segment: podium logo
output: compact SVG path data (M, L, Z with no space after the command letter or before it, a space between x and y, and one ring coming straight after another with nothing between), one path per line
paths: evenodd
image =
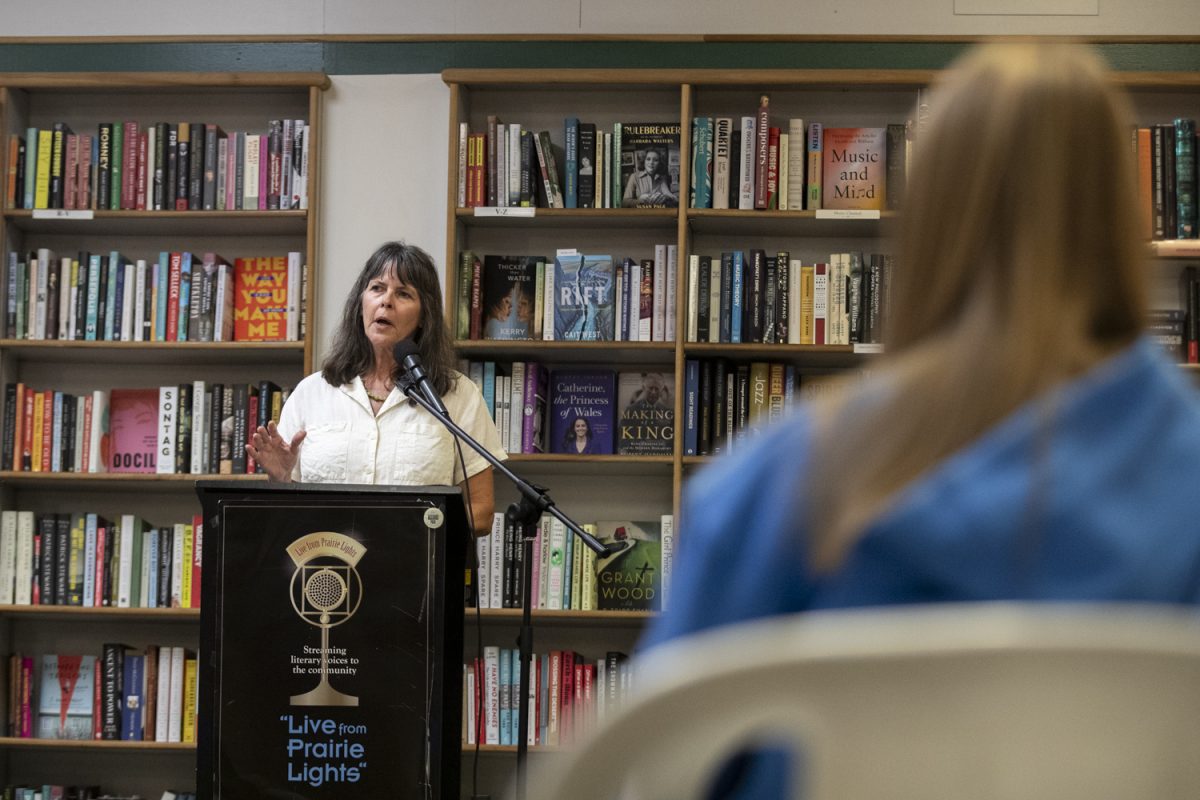
M290 599L294 610L304 621L319 628L321 632L319 679L318 685L308 692L289 697L292 706L358 706L358 697L335 690L330 682L330 629L349 621L360 606L363 590L362 581L355 567L367 550L357 540L339 533L323 531L307 534L287 546L287 553L296 566L290 585Z

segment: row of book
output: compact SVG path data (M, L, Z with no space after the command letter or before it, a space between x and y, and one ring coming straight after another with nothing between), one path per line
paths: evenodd
M799 401L798 385L803 381L793 365L776 362L733 363L726 359L687 359L685 365L683 455L717 455L734 451L737 442L761 433L766 426L785 418Z
M199 514L188 521L155 527L136 514L124 514L110 519L92 512L36 514L27 510L5 510L0 513L0 604L133 608L199 608L200 602L203 523Z
M610 650L601 658L590 660L572 650L552 650L546 653L532 654L530 664L527 743L531 746L564 746L578 740L621 706L631 694L634 678L632 663L625 653ZM466 745L514 745L518 742L520 691L520 654L516 649L485 646L482 657L464 665L463 740Z
M306 328L304 288L305 270L302 254L236 258L233 264L212 251L199 256L186 250L160 252L156 259L129 259L117 251L102 254L80 251L77 257L59 255L45 247L26 255L10 252L2 282L6 289L5 338L39 340L202 342L256 341L300 341Z
M11 785L4 787L2 796L4 800L145 800L139 795L113 794L96 785L87 786L56 784L43 784L39 786ZM176 792L168 790L161 795L160 800L195 800L195 792Z
M195 742L198 673L195 653L181 646L153 645L137 652L123 644L103 643L100 654L48 654L38 657L14 652L9 658L7 735L19 738L177 742Z
M703 342L825 345L878 344L884 341L894 260L889 254L852 252L831 254L827 262L806 263L784 251L771 254L762 249L725 251L718 256L693 254L689 257L687 295L686 342Z
M630 371L562 369L550 370L536 362L513 362L473 361L460 365L463 371L479 388L508 453L557 453L579 455L668 455L673 452L675 428L674 411L674 375L668 371Z
M1194 239L1200 236L1200 212L1197 201L1197 165L1196 161L1197 133L1195 119L1179 118L1170 123L1138 127L1134 130L1133 145L1136 158L1139 202L1143 212L1143 231L1149 239Z
M539 521L533 546L530 595L532 608L555 610L614 610L663 611L674 562L674 517L667 513L654 521L601 521L581 525L582 529L604 544L625 545L619 552L601 558L560 520L545 514ZM476 539L476 603L479 608L522 608L524 600L523 572L524 552L521 528L496 512L490 535Z
M755 114L742 116L695 117L692 122L692 171L690 206L696 208L755 210L897 209L902 198L911 143L911 124L894 122L882 127L829 127L819 122L790 117L784 125L772 125L769 95L763 94Z
M52 390L37 390L22 383L6 383L0 463L7 470L35 472L202 474L245 474L260 471L244 450L255 428L277 420L290 390L266 379L257 383L213 383L201 381L159 387L100 389L81 395Z
M679 206L681 125L677 122L617 122L608 130L570 116L564 120L561 170L556 147L549 131L532 132L518 123L503 123L496 114L487 117L487 131L471 132L467 123L460 124L458 163L458 206L464 207L620 208L625 207L675 207Z
M136 120L99 123L95 133L75 133L66 123L56 122L49 129L32 127L10 136L5 200L7 208L89 210L277 210L306 209L310 129L303 119L268 120L266 133L226 132L215 123L143 123Z
M641 259L582 254L573 249L560 249L553 259L541 256L478 255L470 250L460 254L457 338L477 340L605 341L674 341L677 256L675 244L655 245L653 257Z

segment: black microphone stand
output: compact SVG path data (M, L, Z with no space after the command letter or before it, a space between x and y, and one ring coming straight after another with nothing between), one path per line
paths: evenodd
M515 474L489 451L425 398L414 380L405 373L400 378L397 384L407 397L428 411L458 438L478 453L515 486L522 498L508 507L505 518L520 525L523 549L522 580L522 613L518 644L520 659L520 681L518 713L516 791L516 800L523 800L526 794L526 772L528 751L530 662L533 649L533 632L531 616L533 546L540 516L546 512L560 521L600 558L625 549L623 543L611 546L603 544L557 508L545 489L530 483ZM483 735L477 728L477 736Z

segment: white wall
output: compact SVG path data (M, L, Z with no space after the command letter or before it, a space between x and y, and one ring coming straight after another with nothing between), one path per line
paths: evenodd
M438 75L394 75L390 76L334 76L324 99L322 156L322 194L317 326L317 359L324 353L350 285L373 250L385 240L402 239L426 249L444 270L446 231L446 181L448 158L449 91Z
M75 36L386 34L797 34L982 35L987 34L1200 35L1198 0L807 0L402 0L208 0L201 5L192 0L60 0L3 0L0 37ZM404 238L427 249L444 268L448 91L437 75L395 75L387 76L332 76L333 86L326 94L322 156L322 208L317 357L324 352L348 287L370 251L385 239Z
M964 35L1001 34L1144 35L1195 35L1200 33L1200 13L1194 0L853 0L561 0L219 0L191 0L55 0L4 0L2 37L35 36L265 34L669 34L674 33ZM960 13L969 9L993 13ZM1010 13L1033 9L1038 13Z

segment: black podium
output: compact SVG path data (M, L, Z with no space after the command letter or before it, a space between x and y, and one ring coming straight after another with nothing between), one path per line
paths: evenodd
M459 798L464 553L468 533L459 490L440 487L391 487L203 481L196 484L204 515L198 732L198 795L201 800L318 800L353 797Z

